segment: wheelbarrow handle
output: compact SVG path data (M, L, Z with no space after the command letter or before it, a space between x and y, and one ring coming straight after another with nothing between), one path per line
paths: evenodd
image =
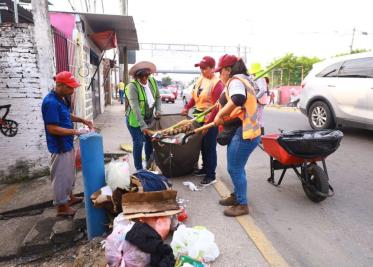
M216 123L212 122L210 123L209 123L200 127L195 129L192 131L188 133L186 133L186 134L183 138L181 143L184 144L185 144L188 138L193 135L197 133L203 132L203 131L213 127L216 125L214 124Z

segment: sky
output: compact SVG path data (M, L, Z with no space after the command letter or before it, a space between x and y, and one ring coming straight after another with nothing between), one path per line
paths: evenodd
M353 48L373 49L373 17L371 13L373 6L370 1L356 0L352 1L340 0L315 0L311 1L279 0L256 1L244 0L128 0L128 15L133 16L137 31L139 43L205 44L210 45L223 45L247 47L247 53L239 56L246 57L248 65L254 62L259 62L263 65L267 65L276 58L280 58L287 53L293 53L297 56L303 56L325 58L349 51L352 39L353 28L356 29ZM161 51L139 51L137 55L137 60L150 60L155 62L159 68L192 69L194 63L198 62L205 54L201 53ZM105 14L120 14L119 0L103 0ZM52 0L55 9L62 10L71 10L67 0ZM81 10L81 4L88 0L70 0L77 10ZM102 13L101 1L97 0L97 12ZM223 53L209 53L217 60ZM95 0L90 0L92 7ZM367 32L368 36L361 33ZM229 53L238 53L234 51Z

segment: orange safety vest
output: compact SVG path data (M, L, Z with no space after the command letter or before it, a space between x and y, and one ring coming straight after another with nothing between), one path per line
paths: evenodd
M192 96L195 102L195 108L200 111L204 111L210 107L214 104L212 99L213 91L214 88L219 81L220 80L216 77L214 75L212 79L208 79L202 76L198 79L198 80L194 87L192 94ZM204 80L207 81L208 87L207 85L205 89L204 87L202 91L198 96L198 91Z
M226 117L223 119L228 121L236 118L240 118L242 122L243 139L253 139L261 135L261 131L260 126L257 120L257 100L255 94L255 90L248 81L242 78L234 77L229 80L225 89L225 94L227 101L231 98L228 93L228 89L229 85L232 80L237 79L241 81L244 85L246 90L246 101L243 107L237 107Z

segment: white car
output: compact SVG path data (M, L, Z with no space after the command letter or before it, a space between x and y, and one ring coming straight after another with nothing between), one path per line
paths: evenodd
M373 53L370 52L338 57L314 64L313 68L304 80L302 85L303 89L301 93L299 105L301 111L308 117L310 125L313 129L323 129L347 126L369 129L373 130Z
M193 84L189 86L185 89L182 92L182 97L184 104L188 103L192 96L192 92L194 87L194 82Z

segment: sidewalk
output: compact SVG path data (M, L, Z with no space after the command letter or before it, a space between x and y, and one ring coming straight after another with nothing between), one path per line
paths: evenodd
M250 239L245 226L249 221L251 216L243 216L239 219L224 217L223 212L224 208L218 204L218 200L225 194L225 185L219 180L215 187L211 186L204 188L200 191L191 191L181 183L185 181L191 181L198 185L200 178L191 176L169 179L178 193L178 197L185 201L188 218L185 223L189 227L200 225L204 226L213 233L220 251L220 256L212 265L213 267L228 266L270 266L256 247L260 241L253 239L257 245ZM30 182L8 185L0 187L0 214L32 206L51 207L52 194L48 177L44 177ZM0 258L4 259L15 255L20 246L23 245L35 228L35 222L42 220L46 217L55 218L55 210L51 208L41 213L30 214L26 217L17 217L8 220L0 218L0 227L7 230L0 233ZM124 123L124 106L117 103L106 107L105 113L99 116L95 121L95 125L100 131L103 136L105 153L124 154L120 149L120 144L124 143L131 144L131 139L128 131ZM75 194L83 191L82 178L80 174L77 178ZM42 234L39 230L37 234L37 244L45 245L46 236L38 237ZM134 171L132 155L130 161L131 170Z

